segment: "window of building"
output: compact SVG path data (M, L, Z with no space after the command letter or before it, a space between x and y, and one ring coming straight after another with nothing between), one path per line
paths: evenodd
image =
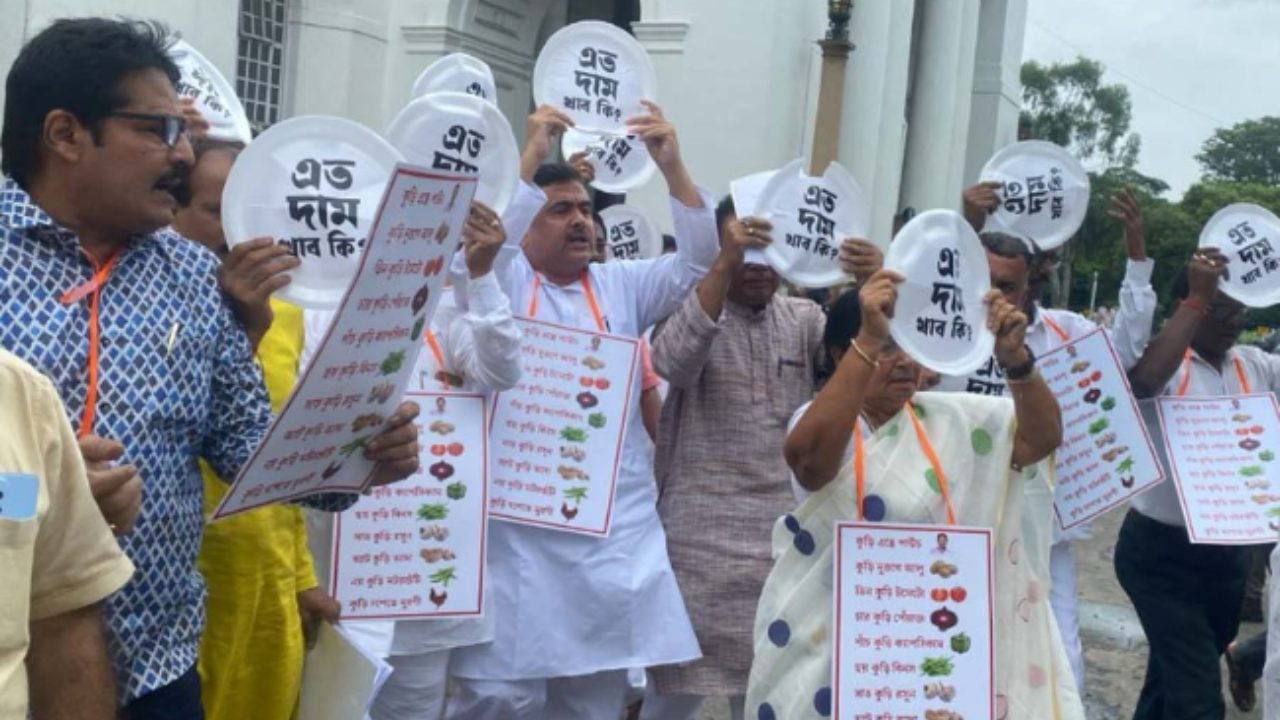
M281 119L284 50L287 0L240 0L240 18L236 88L255 133L263 131Z

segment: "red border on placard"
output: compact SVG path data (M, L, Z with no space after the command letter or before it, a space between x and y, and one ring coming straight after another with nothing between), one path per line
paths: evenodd
M585 535L599 537L608 537L612 524L612 511L614 503L625 441L625 433L629 426L630 412L630 401L629 399L623 421L619 426L617 450L603 530L597 530L558 523L534 520L492 511L489 516L503 521L536 527L548 528ZM589 336L597 336L628 343L633 345L632 361L627 378L626 398L630 398L634 389L636 372L639 361L639 338L634 338L587 330L521 316L516 316L517 323L530 323ZM494 410L490 417L490 433L492 433L497 411L503 395L510 391L498 392L494 399Z
M368 244L361 255L357 269L321 342L317 347L314 358L321 357L328 345L340 315L345 309L358 280L362 277L375 242L379 239L378 231L387 205L391 200L391 191L400 177L404 176L449 182L478 183L475 175L451 175L428 172L400 162L394 169L387 183L378 211L370 228ZM366 477L359 486L337 485L282 496L260 503L243 506L233 511L224 513L220 512L227 498L220 502L209 522L235 516L258 508L322 494L358 494L364 491L372 481L377 468L372 465ZM313 360L296 383L280 413L276 414L266 436L259 443L242 468L241 473L231 485L232 490L247 470L253 466L261 451L275 434L277 425L275 421L287 414L299 392L317 365Z
M423 620L445 618L481 617L484 613L484 588L487 571L487 531L489 516L488 488L489 484L489 425L488 420L490 408L489 397L485 393L456 392L408 391L406 397L435 397L480 399L484 426L481 430L482 472L482 509L480 544L480 573L476 611L465 611L441 613L405 613L378 615L358 615L344 611L344 616L353 621L384 620ZM341 557L341 529L343 513L337 513L334 519L330 571L329 595L336 599L338 595L338 573ZM420 465L425 468L426 464L420 454ZM423 455L427 452L425 447L420 450Z
M843 592L841 583L843 563L841 537L845 530L889 530L907 533L936 533L980 535L985 537L987 549L988 577L988 657L991 682L989 692L990 720L996 720L996 640L994 628L995 601L994 532L991 528L938 525L920 525L842 521L836 523L833 528L834 558L833 564L834 600L833 613L835 628L832 640L834 648L831 681L833 700L833 718L841 718L839 673L841 653Z
M1233 546L1247 547L1275 542L1275 536L1255 540L1217 540L1198 537L1195 531L1195 526L1192 522L1186 498L1181 485L1182 481L1177 465L1173 459L1173 451L1168 432L1164 432L1165 447L1168 454L1168 463L1174 476L1174 487L1178 497L1189 539L1194 544ZM1221 402L1233 399L1269 398L1274 412L1280 419L1280 406L1273 392L1233 395L1205 396L1160 396L1156 405L1162 429L1166 426L1164 406L1166 402L1197 401Z
M1128 400L1138 420L1138 424L1147 447L1155 461L1157 479L1127 491L1122 488L1122 496L1114 503L1105 505L1100 509L1069 525L1064 524L1056 502L1057 473L1055 466L1054 477L1055 502L1053 504L1054 515L1059 528L1064 532L1089 523L1094 519L1113 510L1166 480L1158 453L1147 429L1145 420L1135 399L1126 373L1107 332L1100 327L1047 353L1043 359L1065 351L1069 347L1077 345L1097 335L1101 335L1106 347L1120 372L1120 377Z

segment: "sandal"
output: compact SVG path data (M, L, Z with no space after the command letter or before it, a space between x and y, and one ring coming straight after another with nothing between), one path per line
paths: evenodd
M1237 644L1233 642L1229 645L1224 654L1228 670L1229 688L1234 704L1241 712L1252 712L1256 706L1256 700L1255 683L1244 679L1233 654Z

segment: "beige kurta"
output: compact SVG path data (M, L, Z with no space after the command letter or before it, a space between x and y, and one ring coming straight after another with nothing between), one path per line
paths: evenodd
M820 307L806 299L777 297L760 313L728 302L718 323L707 317L694 293L655 335L654 368L672 383L659 426L656 475L660 490L659 513L666 530L669 555L704 657L691 665L662 667L653 671L657 689L662 694L728 696L745 694L751 664L754 620L758 598L771 566L770 543L773 524L794 506L782 450L790 415L813 396L815 364L820 355L825 319Z

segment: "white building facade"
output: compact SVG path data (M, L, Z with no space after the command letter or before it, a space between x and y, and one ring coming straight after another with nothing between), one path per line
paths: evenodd
M407 101L412 82L425 67L450 52L464 51L487 61L494 70L500 104L520 139L532 104L531 82L536 56L546 39L566 23L582 19L606 20L630 29L652 56L659 82L658 101L679 127L686 160L699 183L721 195L734 178L781 166L810 150L822 56L816 43L827 30L827 5L815 0L0 0L0 68L8 69L22 42L56 18L94 14L160 20L185 37L235 82L254 124L261 127L294 115L327 114L350 118L380 132ZM1020 102L1019 78L1027 0L855 0L849 35L855 47L849 58L839 157L860 182L873 210L872 235L888 237L894 214L908 206L919 210L960 207L960 193L994 151L1016 140ZM660 223L667 222L661 180L631 193L628 202L650 210Z

